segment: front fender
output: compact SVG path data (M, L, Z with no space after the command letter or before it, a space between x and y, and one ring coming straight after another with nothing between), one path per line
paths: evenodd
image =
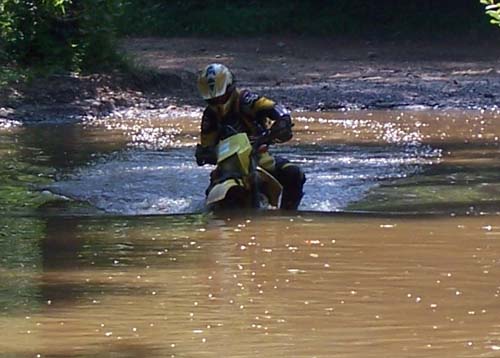
M244 187L241 180L235 179L228 179L212 187L207 196L206 201L206 205L211 205L220 201L224 200L226 196L230 189L236 186L240 187Z
M266 170L260 167L257 167L257 172L259 176L260 180L261 180L265 187L265 191L264 193L267 197L270 204L275 207L279 206L280 199L283 189L281 183L271 174Z

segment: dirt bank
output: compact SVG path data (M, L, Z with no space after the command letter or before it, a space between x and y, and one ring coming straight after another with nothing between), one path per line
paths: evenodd
M387 108L419 105L436 107L486 107L498 104L500 89L500 49L487 43L424 43L402 42L396 43L297 38L252 39L172 39L168 40L138 39L128 41L124 47L151 67L167 71L188 71L193 73L207 63L217 61L228 64L235 72L242 86L256 88L263 92L277 97L291 106L310 109L355 108Z
M31 86L17 89L0 99L0 116L32 121L59 118L77 120L83 116L102 116L119 109L134 107L146 109L201 107L203 103L198 98L194 84L197 70L208 63L217 61L229 65L235 73L241 86L253 89L270 96L295 109L322 110L348 108L395 108L413 106L464 108L487 108L497 106L500 102L500 48L489 43L425 42L374 42L292 37L282 38L268 38L212 39L190 38L162 39L129 39L122 42L122 49L135 57L138 62L155 70L143 78L112 75L80 77L63 76L35 81Z

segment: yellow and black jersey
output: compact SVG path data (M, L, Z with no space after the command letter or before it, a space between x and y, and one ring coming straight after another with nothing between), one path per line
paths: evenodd
M274 101L247 90L240 91L235 89L230 106L230 108L226 114L222 116L214 107L209 105L205 110L202 117L201 128L201 146L206 147L217 145L218 141L230 134L245 132L251 137L258 136L268 130L273 122L283 119L287 121L291 121L289 114L283 107L276 105Z

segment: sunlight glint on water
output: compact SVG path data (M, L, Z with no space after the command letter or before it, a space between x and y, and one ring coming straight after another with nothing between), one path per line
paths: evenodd
M427 125L411 121L398 123L404 115L398 113L394 120L390 111L386 118L380 113L376 120L370 112L367 119L328 119L329 114L321 114L314 117L296 116L295 139L289 144L273 147L272 151L302 165L308 178L301 210L336 211L344 208L350 203L361 199L366 192L381 181L407 177L421 172L428 166L439 161L441 150L422 143L423 135L420 130ZM203 209L204 190L208 185L209 167L200 168L195 165L193 144L197 142L198 119L182 118L178 120L156 121L134 121L129 125L125 120L106 123L106 129L125 132L130 139L127 145L130 149L75 171L51 187L52 191L72 198L86 201L107 212L131 215L138 214L165 214L198 212Z

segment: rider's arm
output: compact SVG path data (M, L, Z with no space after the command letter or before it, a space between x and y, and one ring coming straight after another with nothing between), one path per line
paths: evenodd
M248 91L242 93L241 106L243 112L253 117L258 124L262 126L264 130L269 130L274 136L275 141L280 142L285 142L291 139L293 135L292 130L293 125L289 111L284 107L267 98Z
M202 117L201 126L200 144L197 145L195 154L196 160L198 165L211 164L216 164L216 158L214 149L217 143L218 137L218 130L217 121L212 112L207 108L204 112Z
M288 141L293 137L292 129L293 125L289 111L281 105L275 105L272 109L266 110L262 113L265 117L270 118L273 122L270 128L270 132L273 137L275 141L280 143Z
M200 144L204 147L211 147L217 145L218 135L218 128L217 119L212 111L207 107L204 112L202 117L201 124L201 129Z

